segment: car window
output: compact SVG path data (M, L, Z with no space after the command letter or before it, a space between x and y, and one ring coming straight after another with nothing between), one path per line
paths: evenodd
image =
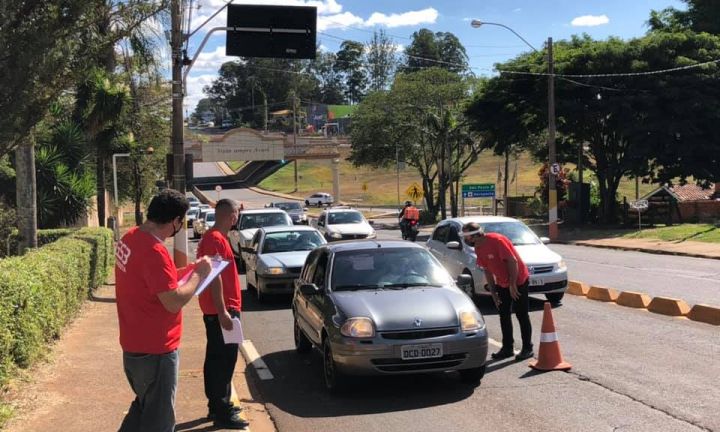
M292 222L287 214L283 212L273 212L271 213L255 213L242 215L238 224L240 230L265 227L270 226L291 226Z
M449 226L450 225L446 224L437 227L433 234L432 239L442 243L446 243L447 241L449 230Z
M451 278L447 272L427 250L418 248L380 248L366 250L338 252L334 257L331 286L333 291L349 291L361 289L400 289L418 286L443 286L451 283Z
M458 232L460 228L457 226L453 224L448 224L449 230L448 228L447 242L445 243L453 241L461 242L460 236Z
M293 210L301 210L302 208L299 203L295 202L285 202L281 203L276 203L275 206L276 207L286 211Z
M272 253L298 251L306 251L315 249L318 246L325 243L324 239L319 234L317 231L285 231L277 232L267 233L263 242L262 253Z
M494 223L487 223L481 224L486 232L502 234L511 241L513 245L532 245L541 243L538 237L524 224L520 222L498 222Z
M257 231L253 237L251 241L250 246L252 249L257 250L257 246L259 242L261 236L261 232L259 231Z
M364 222L364 219L361 213L357 212L333 212L328 214L328 225L341 224L359 224Z
M319 256L317 262L312 278L312 283L319 287L323 287L324 285L327 268L328 260L328 255L326 251L321 251Z
M326 217L326 213L322 213L319 217L318 222L318 224L323 225L325 222Z
M205 218L206 221L211 222L215 221L215 218L216 214L214 213L207 213L207 214Z
M310 253L306 259L306 262L303 268L301 275L301 279L304 281L309 282L317 264L317 260L320 253L319 249Z

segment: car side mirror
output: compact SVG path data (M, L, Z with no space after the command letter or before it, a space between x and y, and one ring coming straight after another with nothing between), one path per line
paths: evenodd
M457 278L456 283L459 287L463 287L463 288L471 286L473 281L472 276L467 274L459 274Z
M303 209L304 212L307 212L308 210L307 206L306 208L305 206Z
M372 220L368 220L368 224L370 225L374 225L375 221L371 219Z
M311 296L316 295L322 292L323 291L314 284L309 284L305 283L307 284L301 284L299 288L300 293L306 296Z
M458 250L462 250L462 245L457 241L451 241L447 243L446 246L449 249Z
M547 237L540 237L541 242L544 244L550 244L551 242L551 240Z

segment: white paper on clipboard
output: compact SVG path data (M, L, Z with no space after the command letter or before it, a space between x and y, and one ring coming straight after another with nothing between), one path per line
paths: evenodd
M221 327L223 338L225 344L240 344L243 342L244 338L241 322L239 318L233 316L232 320L233 326L232 330L227 330Z
M212 258L211 263L212 269L209 275L201 281L196 290L194 294L196 296L200 295L209 285L229 264L229 260L216 259ZM178 281L178 285L181 285L187 282L192 275L193 271L189 271L183 278Z

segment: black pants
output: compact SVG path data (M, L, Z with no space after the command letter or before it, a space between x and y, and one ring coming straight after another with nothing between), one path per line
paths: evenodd
M203 319L206 329L207 342L204 366L204 384L209 410L220 417L229 415L232 406L231 397L231 382L238 356L238 344L225 344L217 315L204 315ZM229 310L230 315L235 318L240 316L239 311Z
M499 312L503 340L502 341L503 349L512 349L514 344L512 318L512 310L514 306L516 316L520 325L523 349L532 348L532 328L529 316L529 303L528 288L529 280L522 285L517 287L521 297L517 300L513 300L508 287L498 287L497 290L500 301Z

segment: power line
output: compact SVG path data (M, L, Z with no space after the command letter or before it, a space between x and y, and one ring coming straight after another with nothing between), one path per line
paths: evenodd
M612 73L596 74L553 74L538 72L512 71L508 70L502 70L496 69L496 71L502 74L541 76L553 76L559 78L602 78L625 77L631 77L657 75L670 73L680 71L689 70L715 64L720 64L720 59L718 59L700 63L672 68L651 71L639 72Z

